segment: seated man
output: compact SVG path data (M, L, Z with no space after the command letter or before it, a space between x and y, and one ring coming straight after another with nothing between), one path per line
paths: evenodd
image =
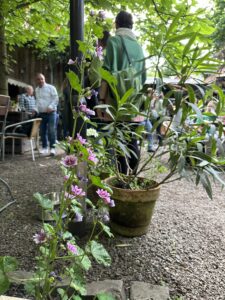
M36 101L34 95L34 91L32 86L27 86L26 89L26 93L19 95L19 110L22 111L29 113L32 117L36 116L38 111L36 105Z
M19 101L19 110L28 114L28 119L32 119L37 117L38 111L36 105L36 101L34 95L34 91L32 86L28 85L26 88L26 93L19 95L18 99ZM29 135L31 132L32 124L30 123L26 124L25 124L16 131L27 135Z

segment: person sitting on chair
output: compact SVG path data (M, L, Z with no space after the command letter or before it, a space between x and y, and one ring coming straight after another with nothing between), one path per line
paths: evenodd
M28 85L26 88L26 93L21 94L18 98L19 98L19 110L25 112L29 113L32 117L36 116L38 111L36 104L36 100L34 96L34 91L32 86Z

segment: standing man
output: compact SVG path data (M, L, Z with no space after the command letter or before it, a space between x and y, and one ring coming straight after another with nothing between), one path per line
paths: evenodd
M104 60L103 67L111 73L115 73L119 71L126 70L131 64L136 71L136 75L135 76L136 80L139 84L138 91L141 89L146 79L146 75L144 54L141 46L136 38L135 34L132 30L133 26L133 19L132 15L128 12L124 11L120 11L116 17L115 21L116 29L115 36L109 37L107 41L106 52ZM127 145L130 151L130 156L127 160L127 157L121 155L118 159L119 163L119 169L122 173L127 174L128 170L136 171L137 165L140 155L140 153L137 138L130 131L130 141ZM111 103L107 103L107 94L104 95L100 90L99 96L100 98L99 104L108 104L115 105L116 100L111 97L112 99ZM131 122L134 123L133 131L136 127L142 121L136 120ZM134 86L135 90L138 88Z
M36 95L37 106L39 114L42 119L41 128L42 151L39 152L42 154L48 154L48 140L49 138L50 150L50 155L55 156L56 131L55 129L56 115L57 107L59 100L57 91L55 87L45 82L45 77L43 74L39 73L36 78L37 84L38 86L35 91Z

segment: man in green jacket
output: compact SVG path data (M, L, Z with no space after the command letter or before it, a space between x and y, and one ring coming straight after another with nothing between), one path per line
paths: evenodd
M142 48L138 42L135 35L132 30L133 26L133 19L131 14L125 11L120 11L117 16L115 20L116 30L115 36L109 38L107 42L106 50L106 54L104 60L103 68L107 69L111 74L127 69L131 64L134 69L137 75L135 76L136 84L135 88L138 92L142 87L146 79L145 62L144 58L144 54ZM139 155L140 155L136 137L130 131L131 140L127 146L131 150L129 159L125 159L125 157L119 157L119 167L121 172L127 174L130 169L135 172ZM104 97L102 100L100 94L100 104L104 104ZM144 120L137 119L137 123Z
M146 79L145 65L144 56L142 48L138 42L135 35L132 30L133 26L133 21L132 16L129 12L121 11L117 16L115 20L116 29L115 36L110 37L107 42L106 54L103 67L112 73L128 68L129 64L128 57L122 46L121 37L123 38L126 49L131 60L132 65L136 70L139 74L139 78L142 85L143 85Z

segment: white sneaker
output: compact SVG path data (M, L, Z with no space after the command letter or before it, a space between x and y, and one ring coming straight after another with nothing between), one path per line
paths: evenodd
M48 153L48 148L42 148L44 149L40 150L40 154L47 155Z
M55 156L56 154L55 148L51 148L50 150L50 154L51 156Z

